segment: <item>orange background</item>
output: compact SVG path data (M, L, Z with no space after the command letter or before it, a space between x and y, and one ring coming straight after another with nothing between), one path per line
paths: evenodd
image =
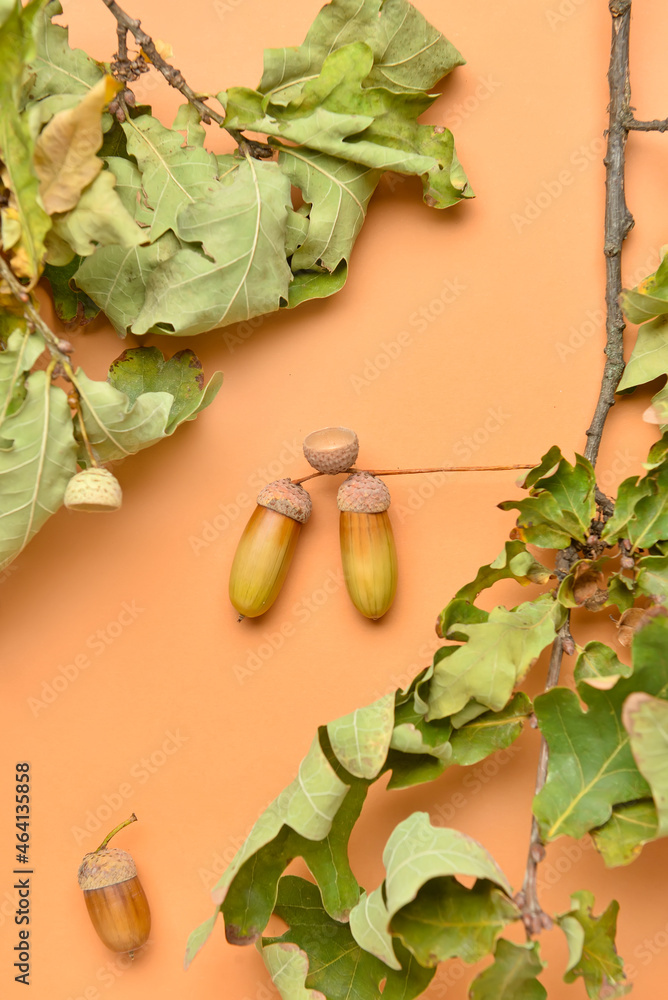
M265 806L290 782L319 725L408 682L435 650L434 618L454 591L499 553L515 520L495 504L518 494L513 472L449 475L428 489L425 478L390 479L401 576L395 606L378 624L359 618L341 585L334 482L318 479L311 485L314 509L280 600L264 618L238 624L227 599L227 575L238 537L253 506L258 478L306 475L308 468L298 449L306 432L332 423L352 426L361 438L360 467L533 462L555 442L570 456L582 448L600 382L603 335L603 153L610 26L605 0L517 0L507 3L419 0L419 9L459 47L469 62L454 72L426 120L449 125L478 198L441 214L424 206L418 180L387 177L374 195L344 291L329 299L189 341L149 338L166 352L195 347L208 374L222 367L226 381L213 406L167 441L117 466L125 506L111 517L58 513L4 576L0 588L3 725L0 813L0 980L4 997L23 996L10 965L16 929L12 922L13 764L27 758L32 766L32 996L41 1000L172 998L267 1000L276 995L256 951L227 946L221 925L187 974L181 968L187 933L211 913L208 891ZM448 770L438 782L386 795L383 780L373 789L351 845L354 870L369 889L382 879L381 850L395 823L418 809L483 841L518 889L524 868L538 745L538 733L527 730L507 762ZM264 0L191 0L186 4L127 0L150 34L173 43L175 63L199 91L258 83L264 47L300 43L321 2L314 0L277 4ZM621 901L618 948L634 968L635 997L657 996L668 976L668 911L663 874L668 857L665 843L649 845L632 867L608 871L594 851L563 838L548 849L543 904L554 913L568 909L570 890L591 888L600 912L613 897ZM74 875L82 856L133 809L140 819L116 841L133 853L154 914L152 940L131 968L105 951L89 924ZM628 146L628 202L638 221L624 252L627 285L656 268L665 230L668 153L664 136L633 135ZM665 77L668 7L659 0L636 4L632 33L633 102L641 119L668 112ZM601 453L598 480L609 491L640 467L655 430L640 421L650 393L638 393L613 409ZM116 46L115 22L101 4L63 0L73 43L107 60ZM76 359L98 379L125 346L99 319L76 337ZM583 985L564 986L565 941L557 930L541 937L549 998L585 997ZM457 961L441 968L426 996L462 1000L474 972ZM134 89L168 123L182 99L151 75ZM487 601L518 603L532 592L499 586ZM71 664L70 679L49 705L34 704ZM542 688L547 663L542 657L525 685L533 695ZM573 630L580 643L595 635L576 613ZM605 611L596 618L597 634L613 635ZM212 149L231 149L226 137L211 133ZM96 816L99 830L80 832ZM466 804L451 808L458 791Z

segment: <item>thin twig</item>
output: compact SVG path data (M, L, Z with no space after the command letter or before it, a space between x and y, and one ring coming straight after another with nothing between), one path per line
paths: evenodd
M668 119L660 120L640 121L631 116L631 119L626 121L626 128L630 131L653 131L664 132L668 130Z
M17 300L21 303L23 313L28 322L43 335L52 357L65 366L69 361L69 350L64 350L65 346L71 350L69 343L62 341L50 328L43 319L37 309L33 306L30 294L20 282L5 259L0 254L0 274Z
M525 470L535 468L536 462L530 464L467 466L424 468L377 470L360 470L352 467L344 471L346 475L356 472L363 471L375 476L426 474L442 472L450 473L459 472L498 471ZM296 485L326 474L321 472L316 472L292 481Z
M635 120L630 106L629 40L631 0L608 0L612 20L612 39L608 78L610 98L606 156L604 162L606 169L605 234L604 250L606 261L606 357L599 396L588 432L584 455L595 466L606 417L615 401L615 393L624 370L623 349L623 333L625 325L619 301L622 290L621 263L623 243L634 223L625 201L624 175L625 167L625 148L629 130L662 131L668 129L668 120L642 123ZM534 816L523 887L518 899L528 937L539 932L542 928L550 926L551 921L540 905L537 893L537 867L545 853L538 824ZM563 653L574 649L568 619L558 632L552 648L546 690L558 684ZM536 795L544 787L548 768L548 746L542 737L536 781ZM558 568L562 576L581 555L576 546L558 553ZM611 516L611 506L607 497L597 490L596 499L602 517Z
M212 108L192 90L180 71L165 60L158 52L152 38L142 30L140 20L131 18L114 0L101 0L117 20L117 32L119 40L118 61L122 64L130 64L127 54L126 38L128 31L132 34L141 49L170 85L176 89L199 111L202 121L209 125L213 120L228 132L237 143L242 153L258 159L269 158L274 155L274 151L268 144L248 139L238 130L225 127L225 117Z

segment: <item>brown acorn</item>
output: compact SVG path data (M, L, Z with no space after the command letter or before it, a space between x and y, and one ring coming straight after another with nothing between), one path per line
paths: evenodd
M310 465L318 471L327 474L335 474L347 471L354 465L359 451L359 442L356 434L353 430L343 427L328 427L311 433L304 439L303 448L304 454Z
M137 819L133 813L130 818L119 825L107 836L97 850L85 855L78 871L79 886L83 889L86 906L93 925L102 942L111 950L118 953L129 953L130 957L148 940L151 924L150 912L147 899L138 877L134 861L129 853L120 849L107 847L109 840L123 828Z
M230 573L229 592L231 602L241 617L258 617L267 611L276 600L285 579L293 557L302 524L306 523L311 513L311 499L306 490L288 478L269 483L257 497L257 506L245 528L237 548Z
M394 599L397 583L397 558L392 529L387 510L390 504L389 490L383 481L367 472L354 472L339 488L337 499L340 515L340 543L345 583L353 604L363 615L374 620L383 616L389 609Z

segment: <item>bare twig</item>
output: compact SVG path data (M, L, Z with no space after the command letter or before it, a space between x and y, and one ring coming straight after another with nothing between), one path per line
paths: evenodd
M608 78L610 97L606 155L604 161L606 169L605 234L604 250L606 261L606 357L599 396L588 432L584 455L595 466L606 417L615 401L615 393L624 370L623 349L623 333L625 325L619 301L622 290L621 267L622 245L635 222L626 205L624 184L625 148L629 131L668 131L668 121L637 122L630 108L629 41L631 0L608 0L612 20L612 39ZM537 821L533 818L528 856L523 887L518 899L528 937L551 925L550 917L541 909L537 894L536 876L537 868L545 853ZM558 683L563 654L574 648L567 621L558 632L552 648L546 690ZM542 737L536 783L536 794L545 786L548 764L548 749L546 741ZM558 555L560 574L567 573L581 553L572 545ZM605 519L611 515L613 508L608 498L597 489L596 500L600 515Z
M467 466L424 468L377 470L359 470L353 467L345 471L346 474L363 471L375 476L426 474L442 472L452 473L457 472L497 471L526 470L533 468L536 462L529 464L502 465L484 466ZM320 472L316 472L292 481L297 485L327 474Z
M632 117L626 122L626 126L629 131L653 131L664 132L668 130L668 119L660 120L640 121Z
M136 78L142 70L139 60L129 61L126 42L127 32L131 33L145 55L171 86L178 90L199 111L202 121L209 125L213 121L225 129L234 138L243 154L259 159L270 158L274 155L274 151L268 144L249 139L240 131L225 127L225 117L212 108L192 90L180 71L165 60L158 52L152 38L142 30L140 20L131 18L114 0L102 0L117 21L117 32L119 40L118 61L114 68L119 67L121 71L116 74L125 82ZM129 67L128 73L123 71L123 67Z
M30 325L41 333L53 358L62 365L69 365L69 355L72 349L69 343L60 339L50 328L33 305L30 293L20 282L5 259L0 254L0 274L17 300L21 305L24 316Z

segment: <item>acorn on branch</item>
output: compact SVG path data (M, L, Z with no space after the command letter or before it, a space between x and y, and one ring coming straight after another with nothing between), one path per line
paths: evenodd
M257 506L244 530L236 551L230 574L229 595L232 604L242 617L258 617L267 611L274 603L280 591L291 563L302 526L310 517L312 505L310 496L301 486L286 478L267 484L257 497Z
M355 464L359 449L359 442L356 434L353 430L343 427L328 427L311 433L304 439L303 446L304 454L309 464L319 472L332 475L347 471Z
M135 864L130 854L124 850L106 847L109 841L122 828L137 820L133 813L130 818L115 828L104 840L96 851L86 854L78 870L78 882L83 891L87 909L95 930L105 946L116 953L129 953L132 959L135 951L147 941L150 932L151 918L147 899L138 877Z
M397 583L397 558L392 528L387 511L390 505L390 493L384 482L370 473L361 471L352 473L338 490L337 501L340 512L340 543L345 583L353 604L367 618L378 619L388 611L394 599Z
M69 481L66 488L63 501L66 508L77 511L96 512L110 512L119 509L122 504L122 492L120 484L113 474L106 468L95 466L91 466L75 474Z

